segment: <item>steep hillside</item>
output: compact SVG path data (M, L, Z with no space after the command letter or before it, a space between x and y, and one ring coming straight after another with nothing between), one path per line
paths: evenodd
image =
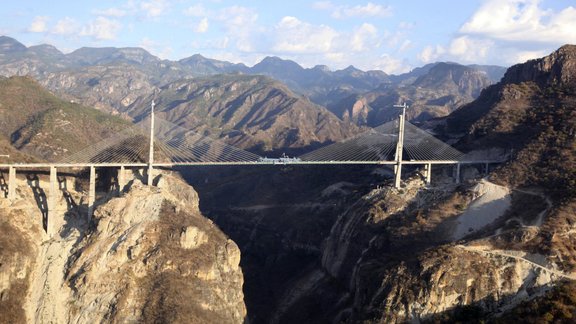
M156 97L158 116L186 128L217 138L221 138L231 144L247 149L264 152L280 149L298 149L331 141L338 141L351 135L358 131L357 127L342 122L324 108L314 104L305 98L296 95L282 84L269 78L260 76L234 75L219 75L171 83L161 89ZM138 120L147 116L151 96L137 101L128 112Z
M12 77L0 80L0 134L6 143L10 144L21 152L49 161L57 161L67 154L74 152L133 125L130 122L75 103L68 102L58 98L40 86L37 82L27 77Z
M575 197L576 191L576 45L567 45L546 57L514 66L509 69L501 82L486 89L476 101L455 112L446 120L445 133L449 136L464 136L459 144L462 149L477 149L498 147L513 151L512 159L507 166L498 171L496 179L513 186L527 186L531 185L544 186L555 197Z

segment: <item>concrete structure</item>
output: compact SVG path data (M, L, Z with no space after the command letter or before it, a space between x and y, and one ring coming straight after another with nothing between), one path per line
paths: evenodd
M394 106L402 108L402 112L399 117L399 124L398 139L396 148L395 159L396 163L395 170L395 175L394 188L400 188L402 168L403 158L402 160L404 138L405 116L406 108L409 106L405 103L400 106L396 105Z
M89 181L88 204L88 218L90 219L93 215L95 205L96 195L96 169L94 165L90 165L92 166L89 166L90 170Z
M156 162L154 158L154 143L157 139L161 151L167 144L167 139L155 138L155 118L154 114L155 102L151 101L150 139L147 162L109 162L118 160L124 161L125 154L142 159L140 154L144 155L145 147L133 154L130 147L124 147L115 155L100 154L110 147L124 144L115 140L105 144L99 143L92 146L90 151L79 154L80 160L58 163L0 164L0 170L8 169L8 183L4 184L7 198L11 200L16 199L16 169L41 170L50 169L50 179L46 206L42 208L46 218L56 210L62 189L58 184L58 168L89 168L89 184L87 204L88 218L93 216L96 200L97 168L118 168L116 186L120 195L127 185L126 168L140 169L148 185L152 185L154 178L154 168L184 166L222 166L235 165L239 166L284 164L299 165L389 165L394 167L394 188L400 188L403 165L423 165L425 181L430 185L432 178L432 165L455 165L455 182L460 182L460 168L462 164L480 164L485 166L485 172L489 172L489 164L504 161L466 161L458 160L463 154L452 148L457 154L440 154L449 146L423 131L405 121L406 104L401 105L402 111L398 119L398 129L394 161L387 160L394 147L395 129L393 122L386 123L388 131L379 134L385 137L377 137L377 142L384 141L386 149L382 154L370 160L364 159L355 149L345 148L353 153L347 159L336 160L343 152L337 148L332 158L328 155L323 158L307 159L293 158L267 159L245 151L222 144L216 143L216 147L225 153L223 160L216 155L208 155L207 161L199 159L197 153L206 151L215 141L199 140L201 147L170 147L169 151L173 153L174 158L169 158L169 162ZM53 234L55 222L51 219L46 228L49 234ZM183 139L188 131L179 134L179 143L187 144ZM406 150L409 160L403 160L403 151ZM358 141L362 146L372 142ZM171 130L176 129L176 125L170 124ZM159 125L165 126L160 118ZM129 138L123 135L120 140ZM136 131L135 135L143 135ZM164 133L159 132L159 138ZM94 159L103 156L101 160ZM441 153L431 154L437 151Z
M153 186L153 174L154 152L154 110L155 104L154 100L152 100L151 105L151 117L150 138L149 149L148 170L148 175L147 184L151 186L152 184Z

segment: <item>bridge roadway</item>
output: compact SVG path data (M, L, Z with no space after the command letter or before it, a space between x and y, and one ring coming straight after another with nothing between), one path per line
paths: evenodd
M235 161L213 162L171 162L165 163L161 162L153 163L153 167L195 166L232 166L236 165L240 166L251 165L347 165L397 165L398 161L309 161L297 160L283 161L276 159L268 159L268 161ZM0 164L0 169L4 169L12 167L17 168L27 168L27 169L56 167L57 168L77 168L100 167L147 167L150 165L144 162L132 163L72 163L59 163L22 163ZM413 165L438 164L438 165L461 164L487 164L502 163L505 161L497 160L405 160L400 164Z
M127 184L125 170L131 168L141 168L150 173L148 177L149 181L153 178L150 171L157 167L198 166L238 166L261 165L393 165L397 180L400 176L402 165L424 165L424 175L428 184L431 182L431 165L456 165L456 171L455 177L457 184L460 180L460 167L464 164L478 164L485 165L485 170L488 174L489 164L500 163L504 161L482 160L472 160L468 161L456 160L418 160L396 161L306 161L294 158L271 159L269 158L256 161L227 162L183 162L153 163L151 167L149 163L30 163L0 164L0 189L5 192L5 197L12 201L16 196L16 169L23 169L33 170L44 169L50 169L50 178L46 211L46 216L50 210L55 210L58 193L61 189L58 180L57 169L76 168L90 168L88 199L88 217L92 217L96 196L96 168L119 168L117 180L119 190L122 191ZM47 225L46 231L49 235L53 235L54 229ZM8 169L8 182L4 177L3 170ZM397 181L395 187L399 186Z

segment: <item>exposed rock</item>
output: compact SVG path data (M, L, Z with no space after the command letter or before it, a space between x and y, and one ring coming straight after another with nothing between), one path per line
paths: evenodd
M49 214L48 229L54 231L54 237L44 233L32 190L22 182L18 189L18 199L12 203L2 200L1 238L12 238L4 244L0 256L0 306L4 318L16 322L55 322L59 323L136 322L243 323L246 315L242 292L243 276L239 267L240 255L238 247L198 212L198 196L187 184L163 174L165 188L152 188L134 182L129 191L100 205L95 212L94 227L90 227L80 209L69 209L64 198L59 199L56 209ZM69 202L80 201L80 194L72 190L67 192ZM38 184L41 189L48 186L42 177Z

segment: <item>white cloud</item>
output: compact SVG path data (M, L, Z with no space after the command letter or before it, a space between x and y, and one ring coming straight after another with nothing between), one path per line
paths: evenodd
M460 36L453 39L447 47L438 45L434 46L428 46L421 51L418 55L418 58L424 63L429 63L441 60L446 61L456 61L460 63L474 63L485 62L489 56L495 44L491 40L474 38L467 36Z
M413 47L413 44L411 40L405 39L398 48L399 52L403 52Z
M51 33L59 35L69 35L76 34L80 30L80 26L78 22L74 19L69 17L65 17L57 22L55 26L51 29Z
M544 56L565 43L576 43L576 10L572 5L560 10L544 8L541 0L485 0L475 13L460 28L458 34L453 37L446 46L438 45L426 47L417 57L425 63L441 60L452 60L463 63L472 63L509 65Z
M47 31L47 22L50 18L46 16L36 16L33 20L31 24L28 29L29 32L42 33Z
M164 0L150 0L148 1L142 2L140 5L140 9L144 11L145 12L147 17L157 17L161 15L167 10L168 6L167 2Z
M370 67L364 67L367 69L376 69L384 71L389 74L399 74L409 72L411 69L411 67L405 60L396 58L388 54L383 54L372 62Z
M208 19L207 17L203 17L200 22L195 26L194 31L198 33L204 33L208 31L209 24Z
M218 19L230 28L243 28L251 25L255 23L258 18L258 14L253 10L249 8L238 6L232 6L221 9Z
M331 51L335 40L339 35L337 31L327 26L323 25L316 26L308 23L303 22L294 17L286 16L278 23L275 29L274 34L275 39L272 47L272 51L294 53L323 53Z
M487 0L479 9L460 29L460 33L475 35L510 42L539 42L560 44L576 42L576 8L569 6L558 12L540 7L541 0Z
M446 51L442 46L438 45L434 46L427 46L417 55L418 59L424 63L430 63L438 60L440 56L444 54Z
M377 28L373 25L368 23L364 23L363 25L354 31L350 40L351 51L363 51L368 50L370 46L367 44L372 44L376 42L378 32Z
M114 8L110 8L103 10L94 10L94 14L102 16L116 17L117 18L123 17L127 15L128 14L125 10L113 7Z
M98 17L92 21L82 28L80 35L83 36L90 36L98 40L111 40L116 38L116 34L121 30L122 26L118 21L110 19L103 17Z
M184 14L187 16L198 17L205 17L209 15L209 11L201 4L198 4L191 6L184 10Z
M166 59L170 58L173 52L173 50L170 46L166 46L152 40L148 38L143 38L140 42L139 47L141 47L145 49L149 52L156 56L157 56L162 59Z
M358 17L358 18L377 17L382 18L391 16L392 10L390 6L386 6L369 2L364 5L348 6L350 5L336 5L329 1L317 1L312 6L314 9L331 11L331 17L338 19Z
M246 53L255 51L258 46L256 43L260 42L259 36L263 33L260 27L256 24L258 17L257 12L250 8L238 6L230 6L222 9L215 15L213 19L222 24L226 31L226 37L235 41L236 49Z
M331 1L316 1L318 2L314 2L312 6L314 9L323 10L331 10L335 8Z

